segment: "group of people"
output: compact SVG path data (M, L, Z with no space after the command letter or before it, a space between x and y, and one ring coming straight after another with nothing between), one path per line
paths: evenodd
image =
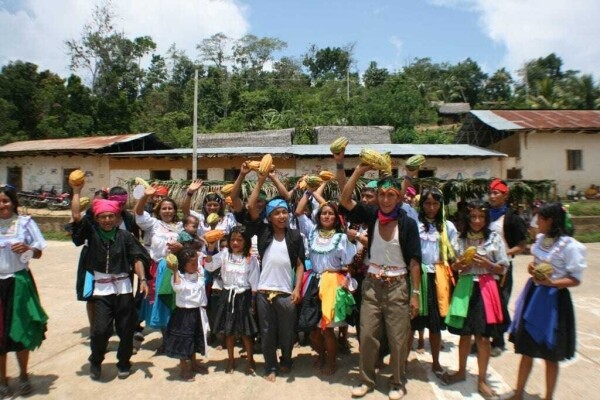
M456 226L449 220L442 192L435 187L422 187L414 206L404 196L417 194L412 182L419 170L408 170L402 179L383 176L357 189L360 180L372 167L360 163L349 178L344 175L344 149L334 155L340 199L324 199L325 181L318 187L287 189L274 171L260 174L245 204L241 197L241 187L252 168L244 163L227 199L215 192L204 195L200 211L190 207L202 184L200 180L190 183L182 207L181 220L176 203L164 187L148 186L130 214L125 208L128 193L119 187L98 195L85 215L80 209L81 186L72 186L72 240L83 247L78 274L78 299L87 301L90 324L90 377L99 380L109 338L115 330L120 339L117 354L118 378L129 377L135 340L143 340L142 326L162 331L161 353L179 360L182 380L193 381L195 374L208 372L195 356L206 352L210 337L221 333L228 353L227 374L236 370L235 346L239 338L246 354L245 374L255 375L254 345L259 339L264 361L264 376L268 382L292 370L294 344L300 331L306 334L315 353L314 369L326 376L336 373L338 348L347 336L348 325L355 326L359 343L359 384L350 390L353 397L362 397L374 389L377 372L385 356L389 354L390 400L401 399L407 392L405 367L415 332L428 329L433 372L446 386L466 379L466 357L476 347L479 371L477 390L485 399L498 396L486 381L489 358L505 350L505 332L522 358L514 398L522 398L534 357L546 360L546 398L552 398L558 374L558 362L573 357L575 348L574 314L568 288L578 285L586 265L585 248L570 236L564 208L558 203L546 203L538 210L538 235L532 249L533 260L527 270L532 276L519 297L512 321L507 309L512 287L512 258L525 248L527 227L508 206L509 186L498 178L491 182L488 201L469 201ZM21 368L20 383L22 392L31 390L27 374L27 353L42 344L46 321L23 253L38 258L46 244L32 218L18 215L15 190L4 186L0 188L0 376L0 396L9 393L6 372L6 352L15 351ZM443 329L459 336L458 361L455 373L439 363ZM269 179L280 195L268 200L263 188ZM20 332L24 319L35 322L36 331ZM542 262L552 266L550 273L540 275L537 268ZM24 299L39 307L16 308Z

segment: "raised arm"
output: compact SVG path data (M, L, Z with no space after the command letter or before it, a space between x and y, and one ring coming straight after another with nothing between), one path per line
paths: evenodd
M71 201L71 212L72 218L74 223L79 223L82 218L80 207L80 197L81 191L83 187L83 183L82 185L76 186L70 185L73 191L73 195Z
M353 173L347 181L342 190L340 197L340 203L346 210L350 211L356 206L356 202L352 199L352 195L358 180L362 175L371 169L371 167L367 165L363 164L359 164L355 169Z
M156 190L154 187L150 186L146 188L145 188L143 196L138 200L137 201L133 209L135 215L139 215L140 216L144 214L144 208L147 202L148 198L154 195Z
M273 171L269 173L269 177L273 184L276 188L280 196L289 202L291 198L291 191L288 191L284 184L280 181L275 171Z
M345 149L344 149L338 153L333 153L333 157L336 163L336 179L338 183L340 190L340 192L345 185L347 180L346 178L344 166L345 154Z
M197 179L190 183L187 190L186 195L183 201L182 206L182 211L184 218L190 215L191 198L199 189L202 185L203 181L201 179Z
M243 202L240 196L241 188L247 174L251 171L249 167L247 161L244 161L240 168L240 172L237 177L232 190L230 196L232 200L232 210L235 212L241 212L244 206Z
M256 221L259 217L259 213L257 209L257 203L259 196L261 190L268 175L263 175L259 174L258 179L248 200L248 204L247 206L251 221Z

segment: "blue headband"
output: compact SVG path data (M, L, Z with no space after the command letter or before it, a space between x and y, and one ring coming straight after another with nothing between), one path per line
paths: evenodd
M278 208L284 208L288 211L289 211L289 207L287 203L284 199L281 199L277 198L279 199L274 199L268 202L266 206L266 210L267 218L274 211Z

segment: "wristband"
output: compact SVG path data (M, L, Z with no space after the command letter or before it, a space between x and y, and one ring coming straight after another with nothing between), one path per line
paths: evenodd
M193 196L194 193L189 191L189 189L186 193L186 195L190 197Z
M412 292L414 294L420 295L421 292L419 291L421 290L413 289Z
M142 278L138 280L140 280L140 282L147 282L147 279L146 278Z
M306 190L304 194L308 197L311 197L313 193L312 191L308 190Z
M345 169L344 168L344 163L336 163L336 169L341 170Z
M413 177L406 175L405 174L403 178L408 181L412 181L413 179Z

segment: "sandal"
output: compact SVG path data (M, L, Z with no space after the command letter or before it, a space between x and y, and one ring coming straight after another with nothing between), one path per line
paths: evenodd
M7 398L11 396L11 394L10 387L7 385L0 385L0 399Z
M19 395L24 396L30 394L33 390L33 388L30 382L29 378L24 378L26 379L19 378Z
M440 375L442 376L438 376L444 385L451 385L459 382L466 381L466 377L461 377L457 374L459 373L449 374L446 370L445 372Z

